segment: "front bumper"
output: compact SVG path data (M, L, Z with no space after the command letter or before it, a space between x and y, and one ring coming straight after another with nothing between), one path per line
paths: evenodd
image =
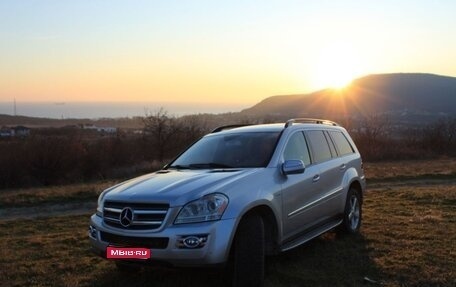
M151 242L156 242L159 237L162 241L167 238L167 243L156 248L150 248L151 252L151 263L155 261L162 262L175 266L196 266L219 265L223 264L228 260L230 247L236 224L236 219L228 219L216 221L200 223L184 224L177 225L169 224L153 231L139 230L126 230L112 227L105 224L102 218L94 214L91 218L90 223L89 239L94 252L102 257L106 257L106 248L109 246L122 246L123 244L109 242L102 239L107 237L111 238L115 237L130 238L134 242L148 242L149 237ZM182 247L182 238L193 235L200 236L208 236L203 247L193 248ZM134 247L145 247L143 246L134 246L142 243L127 244L123 246ZM140 237L142 240L135 240Z

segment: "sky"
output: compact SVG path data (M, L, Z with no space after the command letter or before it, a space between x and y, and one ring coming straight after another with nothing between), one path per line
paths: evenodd
M456 1L450 0L314 1L224 1L202 0L154 1L80 0L76 1L54 0L0 0L0 102L79 102L158 102L249 106L273 95L306 93L325 88L342 86L354 78L373 73L421 72L456 76Z

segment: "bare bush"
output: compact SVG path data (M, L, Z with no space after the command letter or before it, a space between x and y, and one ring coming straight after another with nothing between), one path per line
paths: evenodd
M439 120L436 122L425 127L422 132L422 148L429 150L435 150L447 155L456 155L456 118L445 118Z
M389 134L391 130L391 124L389 120L386 116L373 114L373 115L366 116L363 120L361 120L358 127L352 131L354 139L362 151L363 156L373 159L377 159L381 158L382 154L388 146L388 140Z
M159 161L163 161L167 152L172 149L175 143L174 139L175 139L182 128L182 126L178 124L178 120L173 116L169 116L167 111L162 108L152 113L148 113L144 119L144 138L147 144L150 148L149 153L151 153L152 157L156 157Z
M173 116L169 116L167 111L162 108L153 113L148 113L144 119L144 130L145 150L150 159L157 159L160 163L175 156L183 149L190 144L198 139L208 131L208 126L203 117L196 115L186 116L179 118Z
M217 115L206 114L177 117L171 116L162 108L153 113L146 114L142 135L119 132L112 137L96 133L86 133L77 129L45 129L31 137L12 139L0 139L0 188L59 184L111 178L124 178L159 169L170 160L192 143L218 126L232 124L249 124L267 122L283 122L283 120L274 116L259 118L240 117L235 114ZM430 158L443 155L448 156L456 156L456 118L441 119L424 127L403 127L393 126L388 118L378 115L372 115L361 121L342 122L352 135L365 161L382 160L411 159Z

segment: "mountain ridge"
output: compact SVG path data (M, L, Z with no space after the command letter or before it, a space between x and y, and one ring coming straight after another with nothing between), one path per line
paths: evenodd
M399 121L406 122L423 123L433 121L437 118L444 116L456 117L456 77L425 73L391 73L387 74L371 74L353 80L350 86L342 90L326 89L304 94L276 95L264 99L251 107L235 113L211 114L204 114L198 116L206 117L212 125L222 125L228 122L233 123L240 120L249 122L253 119L260 118L280 121L295 117L317 117L335 120L346 118L360 118L374 114L382 114ZM142 122L141 117L125 118L77 119L56 119L35 117L3 115L0 114L0 126L25 125L29 127L62 127L66 125L94 124L98 126L111 126L121 128L142 128Z
M310 93L304 94L278 95L266 98L257 104L247 109L242 110L240 114L251 115L302 116L314 116L334 118L352 116L360 116L370 114L392 114L396 115L407 113L417 115L443 115L456 116L456 77L444 76L425 73L390 73L388 74L371 74L356 79L346 88L340 90L330 89L325 89Z

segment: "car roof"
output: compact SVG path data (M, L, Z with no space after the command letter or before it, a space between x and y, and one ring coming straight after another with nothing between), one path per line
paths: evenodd
M306 123L298 123L300 122L288 125L285 123L261 124L256 125L234 126L227 126L227 129L219 128L215 130L212 134L229 134L249 132L280 132L286 129L294 130L303 128L310 129L326 129L328 128L339 129L342 127L338 126L324 124Z
M248 125L239 127L229 128L231 129L222 130L221 132L225 133L242 132L279 132L283 130L284 128L284 124L278 123L274 123L276 124L266 124L252 125Z

